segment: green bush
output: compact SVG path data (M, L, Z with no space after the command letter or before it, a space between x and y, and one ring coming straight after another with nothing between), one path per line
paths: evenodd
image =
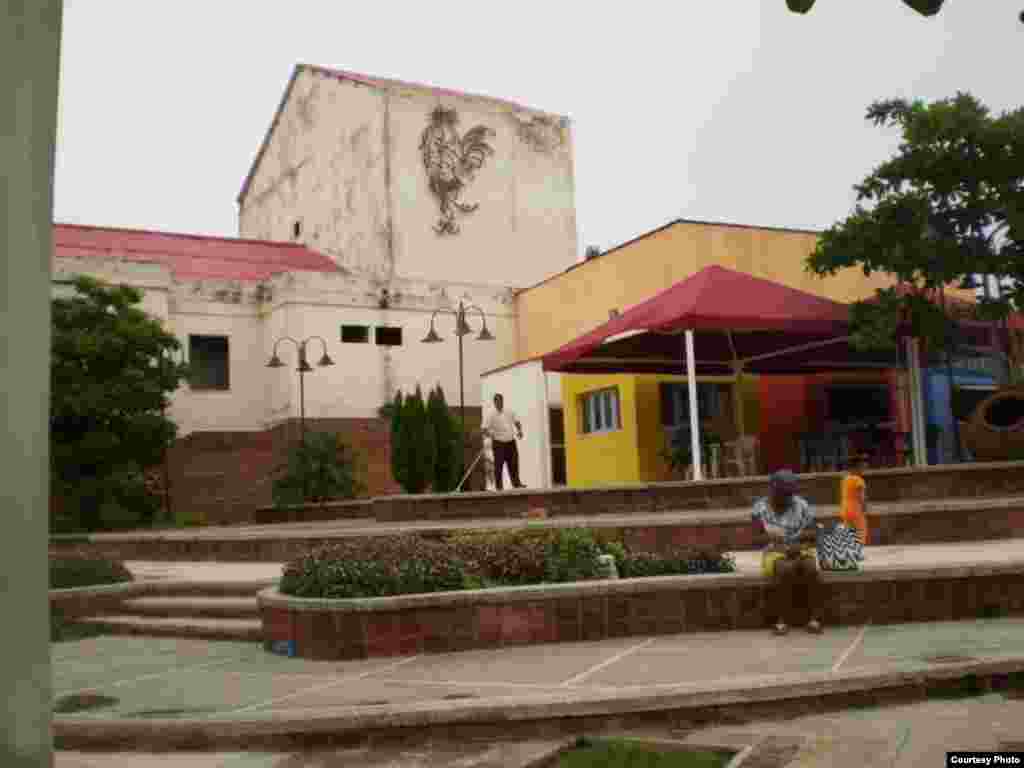
M677 574L726 573L736 570L732 558L713 551L677 550L666 556L629 550L622 542L611 538L609 532L584 529L528 529L459 532L439 538L428 538L415 534L353 539L316 550L286 565L280 584L281 593L310 598L353 598L586 580L600 578L599 556L606 553L614 556L620 577L638 577Z
M682 550L665 555L646 552L624 552L620 555L615 553L616 564L620 577L627 578L673 575L719 573L727 573L735 571L735 562L731 556L709 551L686 551Z
M464 589L464 571L461 563L450 557L447 547L441 542L409 534L346 541L316 550L286 565L278 587L283 593L303 597L341 598L368 597Z
M588 529L580 528L558 529L549 549L545 573L547 582L564 582L594 579L600 576L601 570L598 558L604 553Z
M427 404L427 416L430 428L433 432L435 452L431 489L434 493L447 493L453 491L461 480L462 466L462 438L460 426L452 416L439 383L429 394Z
M524 530L474 531L456 533L444 539L451 551L463 564L469 576L478 580L481 585L525 585L543 583L546 575L546 563L554 536L552 530L538 529Z
M51 555L49 562L49 581L50 589L60 589L122 583L134 580L131 572L119 561L92 555L78 554L72 555Z
M315 432L306 436L305 441L292 452L284 475L273 482L273 496L275 505L281 506L306 502L319 502L331 499L353 499L363 489L355 474L356 455L335 433Z

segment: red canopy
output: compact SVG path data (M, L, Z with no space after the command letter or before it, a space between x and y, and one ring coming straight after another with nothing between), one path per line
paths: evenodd
M844 339L849 332L847 305L714 264L649 299L543 358L544 370L570 372L677 372L682 362L682 346L676 335L687 329L699 332L696 345L697 368L707 371L731 371L735 360L746 361L744 369L783 372L826 369L860 367L880 367L894 364L891 355L864 355L851 350ZM779 356L784 350L800 350Z

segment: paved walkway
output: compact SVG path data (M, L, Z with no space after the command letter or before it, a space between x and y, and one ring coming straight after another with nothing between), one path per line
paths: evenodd
M787 682L839 680L850 675L935 669L934 656L985 660L1024 659L1024 618L985 621L835 628L818 637L795 631L782 639L765 632L711 633L513 648L439 655L340 662L319 662L268 655L257 644L129 637L102 637L53 645L54 694L58 702L73 694L98 694L111 698L108 706L74 713L75 718L195 718L213 721L241 718L308 719L322 714L363 711L383 714L432 706L443 709L459 703L515 704L596 697L748 689ZM883 710L858 710L786 723L710 730L689 736L694 743L751 743L781 735L799 750L797 765L891 765L895 756L911 765L939 765L946 749L991 749L1022 735L1024 700L993 694L969 701L933 702ZM358 759L361 766L512 765L483 759L485 750L478 745L478 763L466 749L456 755L420 750L390 751L389 763ZM281 766L282 755L257 754L160 757L162 766ZM121 765L104 757L64 755L58 767ZM288 767L351 764L342 762L288 762Z
M281 523L257 525L211 526L116 533L91 534L89 538L96 541L113 541L159 539L175 540L336 537L392 534L405 532L491 528L506 529L526 527L615 527L677 524L683 522L698 524L731 523L750 520L750 506L730 509L669 511L653 513L604 514L583 516L562 516L532 521L516 518L455 519L439 521L378 522L372 517L313 522ZM1024 497L1020 496L955 499L892 503L872 503L871 514L883 515L942 509L958 509L1019 507ZM814 510L819 517L836 517L839 507L827 505L815 505Z

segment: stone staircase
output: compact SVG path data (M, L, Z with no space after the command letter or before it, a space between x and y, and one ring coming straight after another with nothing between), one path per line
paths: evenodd
M147 595L125 599L116 612L84 617L77 622L109 634L259 642L263 637L256 596L259 591L269 586L272 582L196 582L154 583L147 586Z

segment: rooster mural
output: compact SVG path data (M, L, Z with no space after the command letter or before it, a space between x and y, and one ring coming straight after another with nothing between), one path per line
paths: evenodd
M460 198L465 188L474 178L476 173L495 151L487 141L495 135L493 130L482 125L475 126L460 137L456 127L458 120L457 111L438 106L431 114L429 126L421 134L420 149L430 188L440 204L441 216L434 228L439 235L454 235L460 232L455 213L469 214L478 209L479 204L466 204Z

